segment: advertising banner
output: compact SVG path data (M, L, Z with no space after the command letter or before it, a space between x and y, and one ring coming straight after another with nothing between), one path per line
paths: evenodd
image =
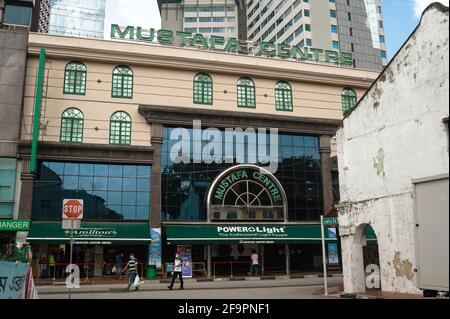
M192 263L191 246L189 245L177 245L177 250L180 254L181 259L183 260L182 269L182 274L183 278L192 278Z
M25 290L27 273L28 271L28 265L24 263L20 263L0 261L0 299L23 299Z
M337 243L327 243L328 259L328 264L339 264L338 249Z
M151 243L149 247L149 259L148 264L151 265L155 265L157 269L161 269L161 228L151 228L150 232L151 238Z

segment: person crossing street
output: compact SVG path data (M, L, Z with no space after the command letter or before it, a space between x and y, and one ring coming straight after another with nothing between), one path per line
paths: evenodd
M123 271L124 273L128 268L129 274L129 280L128 285L126 290L130 290L131 286L134 284L137 274L137 261L135 258L133 253L130 254L130 259ZM139 286L135 286L135 290L139 290Z
M172 276L172 280L169 286L168 287L171 291L173 288L174 284L177 277L178 275L180 282L180 288L178 289L184 289L183 285L184 286L182 274L182 259L179 253L178 251L175 256L174 267Z

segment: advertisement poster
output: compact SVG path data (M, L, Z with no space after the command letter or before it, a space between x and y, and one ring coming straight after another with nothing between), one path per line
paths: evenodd
M178 245L177 249L180 254L181 259L183 260L182 269L182 274L183 278L192 278L192 265L191 246L189 245Z
M331 264L339 264L338 249L337 243L329 243L327 244L328 256L328 263Z
M337 238L337 232L335 227L329 227L331 228L327 228L327 238Z
M155 265L157 269L161 269L161 228L151 228L150 232L151 238L151 243L149 249L149 259L148 264L151 265Z

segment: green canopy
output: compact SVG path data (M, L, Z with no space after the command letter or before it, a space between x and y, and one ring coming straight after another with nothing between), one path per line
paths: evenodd
M112 223L100 223L82 222L80 229L74 231L74 242L77 244L110 244L114 243L119 244L140 244L151 243L150 230L147 223L132 223L128 222ZM26 240L31 243L70 243L70 230L66 230L62 229L62 222L45 222L33 221L30 231Z

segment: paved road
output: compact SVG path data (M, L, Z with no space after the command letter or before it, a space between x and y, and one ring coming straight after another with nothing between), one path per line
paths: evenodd
M309 299L338 298L338 296L325 296L318 294L319 290L323 288L323 278L308 278L304 279L288 279L266 280L236 281L228 281L193 283L185 284L185 290L178 290L178 284L175 285L175 289L171 291L167 288L167 284L144 284L139 291L126 292L123 285L81 286L81 289L74 289L72 295L72 299ZM44 299L67 299L67 289L63 286L38 287L39 298ZM336 284L342 282L342 278L329 278L329 284Z

